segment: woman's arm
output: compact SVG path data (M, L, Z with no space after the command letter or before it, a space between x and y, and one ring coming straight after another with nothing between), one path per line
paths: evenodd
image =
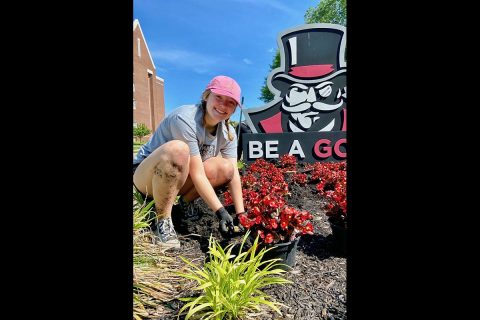
M235 208L236 214L241 213L245 211L244 208L241 181L237 165L237 159L235 158L228 158L228 160L232 162L234 169L234 175L232 179L228 185L229 191L230 191Z

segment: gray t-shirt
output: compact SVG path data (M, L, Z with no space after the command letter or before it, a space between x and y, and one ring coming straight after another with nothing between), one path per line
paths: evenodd
M216 156L221 153L223 157L230 158L237 158L237 140L235 130L230 126L230 132L234 139L230 142L224 121L218 124L216 134L212 135L203 127L203 109L198 105L185 105L176 109L165 118L163 120L149 140L139 150L133 161L133 165L139 163L160 146L165 143L172 140L180 140L185 142L190 147L190 156L201 155L202 161L204 161L211 157Z

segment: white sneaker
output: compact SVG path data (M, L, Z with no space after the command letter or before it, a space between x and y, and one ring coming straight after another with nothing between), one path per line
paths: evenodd
M159 240L158 244L165 247L174 248L180 248L180 242L174 229L173 223L171 218L165 218L157 221L156 229L154 233L157 239Z

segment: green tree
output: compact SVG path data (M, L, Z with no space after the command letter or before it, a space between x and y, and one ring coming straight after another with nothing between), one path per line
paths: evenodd
M346 27L346 0L321 0L315 8L312 7L307 10L304 17L307 24L314 23L328 23L339 24ZM274 99L274 95L268 88L266 83L267 77L264 80L264 84L261 89L261 95L259 99L267 103ZM280 54L278 48L271 64L269 73L275 68L280 67Z
M346 0L322 0L317 7L307 9L305 16L305 23L326 23L339 24L346 27L346 18L347 20L346 11Z
M142 138L147 135L151 132L149 128L144 124L143 123L139 123L136 127L133 127L133 135L136 139L137 137L139 141L142 142Z
M274 96L272 92L268 89L267 82L267 77L265 77L264 80L264 84L262 88L261 89L261 95L259 99L266 103L267 103L272 100L273 100ZM277 49L275 55L271 64L270 65L270 71L276 68L280 67L280 56L279 49Z

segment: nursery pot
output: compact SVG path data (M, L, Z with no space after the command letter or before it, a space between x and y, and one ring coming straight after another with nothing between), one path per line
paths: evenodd
M346 255L347 249L347 230L345 226L330 222L331 230L332 230L333 248L335 252L341 255Z
M298 240L299 242L299 238L297 238L290 242L272 244L268 244L260 243L258 247L260 251L263 248L268 248L266 249L272 248L264 254L262 261L278 258L282 260L276 262L280 263L285 264L278 267L279 268L288 271L294 268L295 262Z

